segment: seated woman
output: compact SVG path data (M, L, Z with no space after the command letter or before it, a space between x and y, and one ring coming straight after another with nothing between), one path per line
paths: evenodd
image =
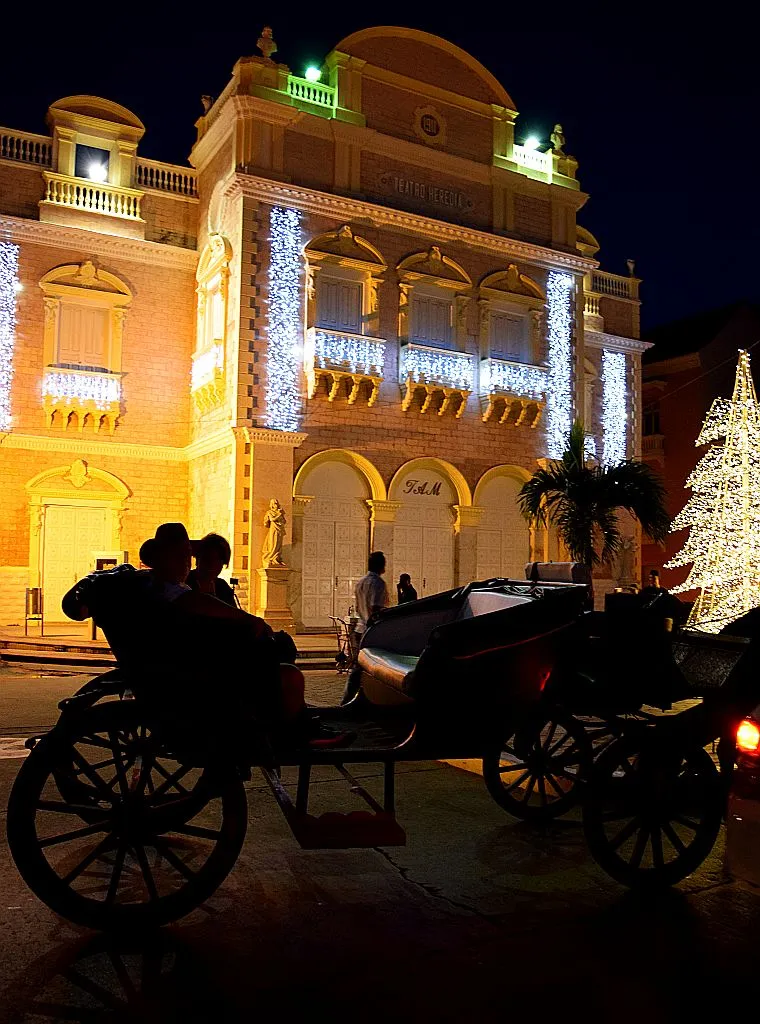
M184 700L190 710L219 725L235 721L241 715L253 715L275 734L282 733L321 748L347 742L351 735L327 733L305 707L303 674L292 664L281 664L276 636L265 621L187 585L193 547L183 524L177 523L159 525L155 536L141 545L140 560L149 570L130 573L136 585L130 593L132 603L138 603L142 615L131 615L130 626L135 632L139 621L140 635L131 637L131 647L140 649L152 692L165 680L165 693L155 693L157 699ZM81 621L96 611L88 608L88 588L84 579L63 598L63 611L70 617Z
M210 594L226 604L237 608L234 592L228 583L220 577L221 571L229 565L232 551L227 540L219 534L209 533L200 540L192 543L193 554L196 560L196 568L189 572L186 583L194 591Z

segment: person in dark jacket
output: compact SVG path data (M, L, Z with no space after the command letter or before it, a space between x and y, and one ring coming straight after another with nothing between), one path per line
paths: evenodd
M411 578L409 574L401 574L397 586L397 595L398 605L417 600L418 596L417 592L411 582Z
M223 536L210 532L200 540L193 542L193 551L197 567L189 572L186 583L194 591L210 594L226 604L236 608L236 602L233 590L227 582L220 578L221 571L229 565L231 554L230 544Z

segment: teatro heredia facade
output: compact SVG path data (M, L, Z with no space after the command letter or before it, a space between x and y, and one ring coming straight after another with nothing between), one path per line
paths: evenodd
M143 238L109 249L103 240L121 226L111 210L108 224L58 200L78 175L43 170L56 181L38 206L78 245L64 257L41 223L38 245L58 250L47 260L25 261L25 244L34 237L34 217L3 216L8 237L24 288L16 308L15 360L24 345L23 297L30 288L40 298L41 372L87 377L108 372L120 385L93 434L83 404L78 418L52 414L19 432L23 410L40 397L10 384L7 436L17 457L10 485L30 516L28 530L10 556L16 576L45 587L46 559L58 542L46 535L45 496L33 482L41 473L59 471L59 505L92 491L92 502L110 501L116 517L97 542L84 531L80 561L105 546L135 560L139 542L161 518L183 518L195 535L213 528L229 536L243 599L272 622L301 630L326 628L332 615L346 614L370 549L387 553L389 583L407 571L421 596L494 574L522 577L525 561L560 557L554 538L529 528L519 515L515 495L541 459L559 455L572 418L584 420L590 450L603 463L640 455L640 362L638 278L599 271L596 240L575 221L586 200L560 128L538 149L518 144L517 111L509 94L475 58L438 37L414 30L376 27L343 39L307 79L278 63L274 41L265 29L257 56L240 59L219 98L206 97L189 168L174 168L193 182L163 210L162 165L136 159L118 187L142 195ZM57 359L43 311L85 285L89 259L117 330L122 362L132 355L132 372ZM261 568L264 516L272 498L279 500L287 519L282 568ZM125 265L132 258L143 268L161 250L167 279L135 290ZM141 402L173 421L168 444L133 415ZM638 542L632 524L628 563L606 568L607 586L636 575ZM168 305L177 310L171 342L155 313L168 289ZM159 389L144 369L148 363L172 372ZM79 462L97 487L73 483ZM158 493L145 467L172 484ZM71 269L55 279L56 262Z

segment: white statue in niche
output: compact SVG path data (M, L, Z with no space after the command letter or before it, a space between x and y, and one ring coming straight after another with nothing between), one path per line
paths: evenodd
M267 532L262 549L262 568L268 568L272 567L277 568L286 567L282 557L282 550L284 539L286 523L286 517L283 509L278 500L274 498L270 500L269 507L265 515L263 524Z

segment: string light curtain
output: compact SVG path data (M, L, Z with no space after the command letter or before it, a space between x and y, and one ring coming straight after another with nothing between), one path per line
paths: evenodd
M292 209L273 207L270 218L269 313L265 423L271 430L296 431L299 425L300 404L299 375L302 354L301 337L301 213Z
M602 353L601 375L602 379L602 463L605 467L618 465L626 459L627 410L626 363L625 354L604 349Z
M714 633L760 603L760 414L747 351L740 351L732 400L719 398L714 401L695 444L711 446L685 482L693 493L672 524L671 531L690 528L689 535L681 551L665 565L668 569L692 564L687 579L671 592L699 591L687 624L703 631Z
M574 280L571 275L553 271L548 275L547 288L547 327L548 363L549 367L547 397L547 452L550 458L560 459L566 447L572 421L573 399L572 373L573 367L573 324Z
M19 245L0 241L0 431L9 431L12 425L11 410L11 390L13 375L13 358L15 339L17 291L18 287Z

